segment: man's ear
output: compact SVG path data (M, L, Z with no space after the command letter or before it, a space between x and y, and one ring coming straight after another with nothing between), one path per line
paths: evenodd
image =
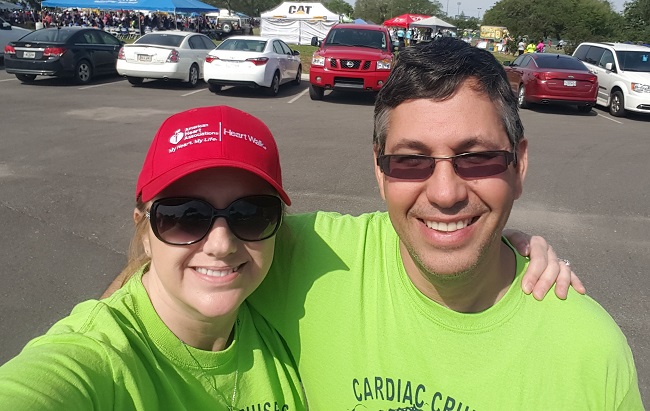
M516 172L517 174L515 184L515 199L518 199L521 195L523 191L523 186L526 175L528 163L528 140L524 137L517 145L517 161Z
M375 174L379 189L381 197L385 202L385 196L384 187L385 177L383 173L379 167L377 163L377 158L379 154L379 148L376 144L373 149L373 154L374 166Z
M145 252L147 256L151 257L151 249L149 236L146 234L144 234L141 239L143 246ZM136 225L144 218L146 218L146 215L136 207L137 208L134 208L133 216L134 222Z

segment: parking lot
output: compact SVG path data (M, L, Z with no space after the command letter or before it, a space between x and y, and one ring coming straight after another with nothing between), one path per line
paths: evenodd
M0 282L0 364L13 357L29 339L44 332L81 300L98 297L122 267L131 234L135 184L148 144L160 123L172 113L199 106L226 104L245 110L265 121L276 137L280 149L285 186L294 203L289 212L323 209L355 214L384 208L372 172L372 94L332 94L317 102L309 99L305 80L300 86L283 85L277 98L266 97L261 90L225 88L218 96L209 92L203 83L191 91L179 83L147 82L137 89L118 77L101 78L84 87L63 80L39 77L33 85L23 85L0 66L0 225L5 228L0 240L0 261L4 262ZM516 203L508 226L546 237L561 257L569 259L588 288L588 293L607 309L627 336L635 356L644 403L650 405L650 213L650 116L612 117L602 107L583 115L572 107L539 107L521 112L530 145L530 164L523 197ZM467 121L471 121L472 107L467 107Z

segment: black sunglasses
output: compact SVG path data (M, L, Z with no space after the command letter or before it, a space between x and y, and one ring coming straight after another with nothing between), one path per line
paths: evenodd
M489 151L464 153L452 156L435 157L420 155L380 155L377 159L377 164L382 172L389 177L407 180L423 180L429 178L433 173L437 161L444 160L450 160L457 175L465 179L472 179L489 177L497 175L506 171L510 163L517 164L516 153L504 150L498 151Z
M153 232L158 239L165 243L172 245L187 245L199 242L208 234L215 220L221 216L225 219L231 231L238 239L249 242L265 240L273 236L281 224L283 211L282 202L278 197L271 195L257 195L239 198L224 209L217 209L205 200L193 198L165 198L154 201L146 215L150 221Z

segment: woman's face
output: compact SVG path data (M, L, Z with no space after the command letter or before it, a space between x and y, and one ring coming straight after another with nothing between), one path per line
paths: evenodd
M143 240L144 246L151 256L151 265L143 280L152 302L163 319L189 316L194 319L203 320L236 313L239 306L259 285L267 273L272 262L276 237L256 242L245 242L234 236L224 218L217 218L206 237L194 244L177 246L164 243L157 238L150 227ZM275 190L258 176L244 170L228 168L219 168L200 171L183 178L169 186L154 199L170 197L193 197L205 200L218 209L226 208L235 200L245 196L267 194L276 195Z

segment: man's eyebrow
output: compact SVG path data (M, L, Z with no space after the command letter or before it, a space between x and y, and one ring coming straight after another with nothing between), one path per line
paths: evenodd
M464 140L458 142L458 144L454 146L454 151L458 153L467 152L477 147L480 147L486 149L502 149L502 147L496 145L492 140L477 136L469 137ZM431 151L432 147L421 140L407 138L403 138L394 145L391 146L391 151L396 151L404 149L413 150L413 151L427 153Z

